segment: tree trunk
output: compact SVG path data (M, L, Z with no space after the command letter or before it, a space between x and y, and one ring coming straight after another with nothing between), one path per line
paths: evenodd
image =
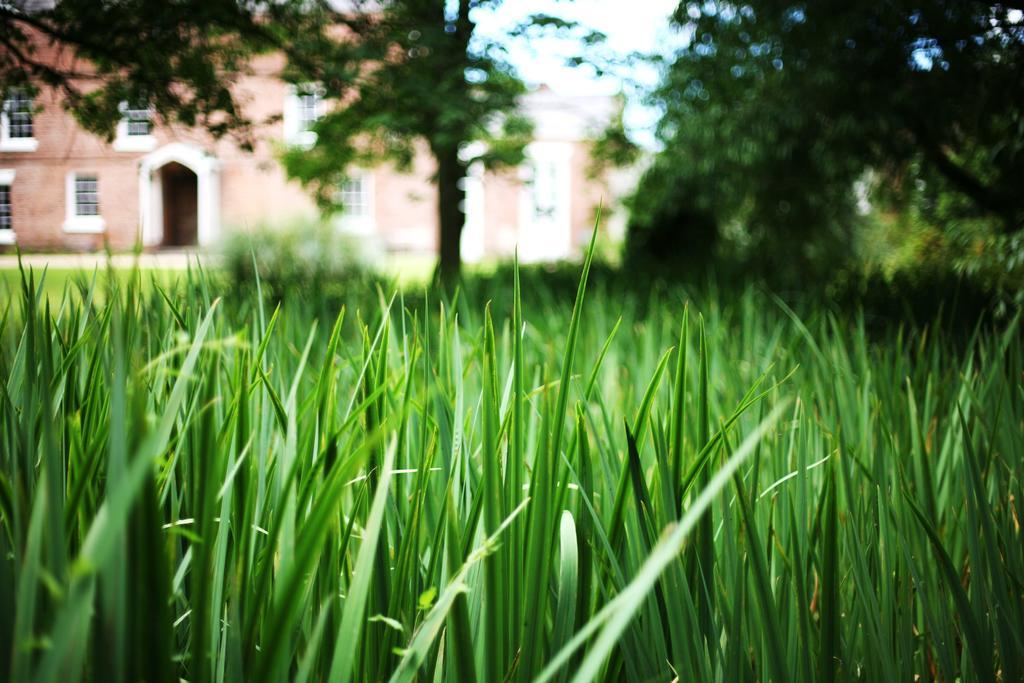
M461 234L465 221L464 201L465 197L464 185L461 181L467 174L467 165L459 159L457 146L434 151L438 164L439 234L439 254L438 275L442 284L446 287L451 287L458 280L461 262L460 251Z

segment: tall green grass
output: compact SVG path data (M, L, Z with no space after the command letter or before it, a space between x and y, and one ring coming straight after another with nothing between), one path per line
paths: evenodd
M1021 536L1024 435L1024 359L1018 323L955 343L936 330L906 328L868 337L863 322L822 314L800 319L772 297L753 291L732 300L667 291L653 306L647 295L587 284L587 263L573 304L547 291L536 277L469 287L450 300L423 293L360 292L334 311L295 298L271 307L258 291L229 291L210 273L194 268L170 288L135 277L101 277L70 284L59 299L46 298L42 274L29 272L0 314L0 677L15 681L359 681L1016 680L1024 678L1024 547Z

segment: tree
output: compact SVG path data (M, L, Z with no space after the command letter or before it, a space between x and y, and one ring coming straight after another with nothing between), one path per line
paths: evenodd
M121 116L121 102L146 102L163 121L204 127L216 137L232 133L245 145L250 144L251 125L232 92L231 86L255 52L274 49L285 50L295 62L302 58L291 50L289 37L310 30L312 19L301 0L110 0L11 0L0 4L0 84L5 92L12 87L34 89L44 85L63 93L64 104L84 128L110 139Z
M636 227L655 229L662 217L694 209L712 216L719 226L741 224L752 252L767 253L763 246L781 242L785 251L808 258L836 252L856 218L854 187L869 170L889 199L924 193L939 222L970 216L986 219L995 231L1012 232L1024 226L1024 195L1018 190L1024 170L1024 22L1020 11L1000 3L955 0L891 0L884 2L757 0L741 4L718 2L681 2L673 19L690 38L669 67L658 99L666 111L659 134L665 148L638 192Z
M526 89L506 59L504 44L478 34L474 13L501 5L499 0L159 0L0 0L0 87L49 87L63 92L65 105L86 129L112 139L125 102L146 102L164 122L204 127L216 137L231 133L246 147L252 144L252 128L231 88L255 53L278 49L288 58L284 78L302 86L315 83L337 106L316 125L317 141L311 149L296 149L282 155L287 171L310 188L324 209L337 208L337 188L353 165L390 160L407 167L422 142L436 161L439 208L440 273L449 283L458 275L460 238L464 220L462 180L470 163L480 160L490 167L521 163L532 125L516 112L517 99ZM504 39L529 38L551 32L578 38L583 45L596 46L604 36L554 16L537 14L508 29ZM584 63L579 54L569 57L572 65Z
M516 113L517 98L524 92L524 85L506 59L503 45L476 32L475 12L497 7L501 0L396 0L384 1L356 0L342 13L323 6L324 24L338 29L301 37L294 47L314 69L297 64L290 77L297 85L315 83L336 106L315 124L316 144L310 149L294 149L283 156L288 172L311 188L325 210L337 206L337 189L353 165L392 161L405 168L412 162L418 143L424 145L436 162L439 215L439 275L446 284L457 279L460 263L460 239L465 220L463 179L474 160L491 167L520 164L531 135L531 123ZM549 15L534 15L508 31L507 38L535 35L539 32L581 33L583 41L595 44L602 36L585 32L578 25Z

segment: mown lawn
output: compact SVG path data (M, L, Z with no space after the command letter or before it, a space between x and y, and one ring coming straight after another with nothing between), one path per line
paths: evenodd
M43 298L52 302L61 301L65 287L69 286L79 291L88 290L95 277L99 282L112 271L121 282L137 276L145 293L154 280L163 287L167 287L188 274L184 268L158 268L148 267L136 268L120 266L108 267L101 257L97 257L97 268L70 268L66 267L50 268L33 267L37 285L41 283ZM381 274L398 284L405 287L419 286L429 281L433 273L435 258L422 254L394 254L387 257L379 264ZM20 296L22 285L21 273L16 263L9 259L0 268L0 301L7 301ZM212 269L216 269L216 258L211 258L203 262ZM96 293L102 295L102 288L97 288Z
M193 272L158 288L102 276L91 291L59 293L48 309L18 295L0 322L0 675L11 680L284 681L776 680L1022 680L1024 672L1024 546L1021 535L1024 440L1024 359L1019 324L964 335L915 327L867 332L861 319L818 313L799 317L770 295L624 291L595 282L563 297L538 275L470 286L450 301L431 291L355 292L343 303L291 297L277 305Z

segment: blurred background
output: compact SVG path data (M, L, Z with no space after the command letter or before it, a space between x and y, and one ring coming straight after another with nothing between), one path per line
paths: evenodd
M1024 11L1014 4L936 0L707 2L579 0L350 0L346 1L122 0L107 2L16 0L1 5L0 84L4 89L0 159L0 263L10 269L15 249L57 266L89 265L91 253L141 251L153 267L176 267L196 252L222 259L241 277L254 259L260 266L338 278L353 270L455 282L466 263L471 273L489 271L514 258L549 272L580 258L596 223L605 276L747 287L755 282L789 297L812 297L834 305L932 311L947 302L1005 317L1021 306L1024 208Z

